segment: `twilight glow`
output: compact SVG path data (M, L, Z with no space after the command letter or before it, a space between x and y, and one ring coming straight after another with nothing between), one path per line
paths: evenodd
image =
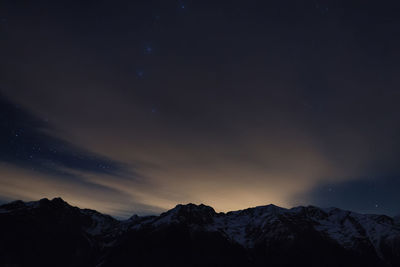
M399 37L400 22L396 9L366 2L356 7L345 1L291 1L292 5L278 1L247 2L229 1L86 1L74 3L62 0L31 3L5 0L0 9L0 148L0 198L2 202L18 199L34 200L59 196L73 205L92 208L119 217L127 217L133 214L157 214L180 203L205 203L222 212L272 203L284 207L299 205L337 206L362 212L399 214L400 164L400 114Z

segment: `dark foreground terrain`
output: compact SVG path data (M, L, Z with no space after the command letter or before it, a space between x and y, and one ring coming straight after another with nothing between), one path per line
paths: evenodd
M191 204L178 206L158 216L141 217L133 216L128 220L120 221L92 210L82 209L71 206L58 197L52 200L45 199L35 202L16 201L0 207L0 266L52 266L57 267L68 266L97 267L120 266L275 266L400 266L400 221L383 215L365 215L337 209L322 209L310 206L285 209L270 205L226 213L216 213L211 207Z

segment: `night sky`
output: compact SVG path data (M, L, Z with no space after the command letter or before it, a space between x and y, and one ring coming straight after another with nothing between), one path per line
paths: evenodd
M2 0L0 4L0 202L60 197L74 205L91 208L123 218L134 214L157 214L180 203L205 203L220 211L234 210L271 203L285 207L300 205L332 206L367 213L400 214L400 46L400 3L383 1L244 1L172 0L114 1L108 0L74 1L34 1Z

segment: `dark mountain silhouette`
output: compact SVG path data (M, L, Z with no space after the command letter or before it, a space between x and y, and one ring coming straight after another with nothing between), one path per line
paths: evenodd
M400 266L400 220L383 215L372 215L360 214L335 208L323 209L311 206L285 209L273 205L263 206L225 213L217 213L209 206L192 204L180 205L158 216L139 217L135 215L123 222L95 211L71 206L60 198L51 200L45 199L35 202L27 202L17 201L0 206L0 266L83 266L87 267L136 266Z

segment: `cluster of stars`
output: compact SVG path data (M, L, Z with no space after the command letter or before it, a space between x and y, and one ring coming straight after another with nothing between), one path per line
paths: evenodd
M154 49L152 45L148 43L147 44L143 46L143 54L149 56L154 54ZM136 78L141 80L145 78L145 70L144 72L143 68L138 68L136 71ZM184 1L179 1L178 3L179 9L185 9L186 7L186 5ZM159 21L160 21L161 17L158 15L154 15L153 18L153 24L154 24ZM157 111L157 109L153 107L152 109L151 107L151 113L156 113Z

